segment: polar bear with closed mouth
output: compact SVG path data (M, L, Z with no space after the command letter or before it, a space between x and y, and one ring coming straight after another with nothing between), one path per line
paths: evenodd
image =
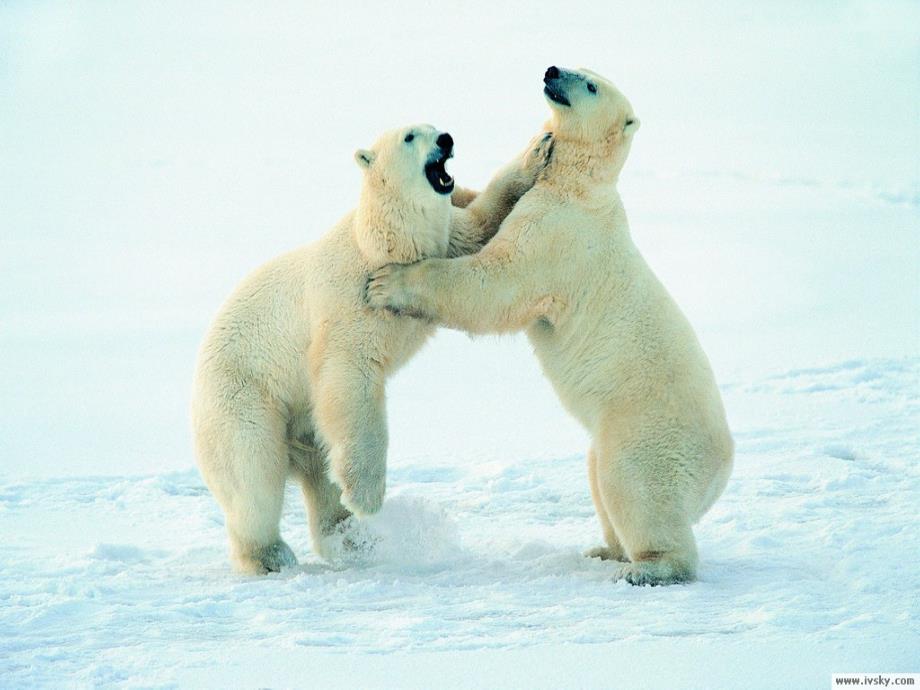
M384 383L431 335L434 325L370 309L363 300L367 273L385 264L461 255L478 250L494 233L545 163L550 143L541 136L519 157L503 168L481 194L457 188L444 167L453 150L452 137L426 124L386 132L370 150L359 150L354 156L364 174L359 204L320 240L270 261L245 279L220 309L199 351L193 394L192 413L197 459L205 481L224 511L234 564L242 572L263 573L296 564L296 557L278 533L285 485L290 476L300 483L308 511L314 549L323 554L323 539L352 512L363 515L377 512L384 498L387 442Z
M606 543L588 554L620 562L614 575L633 584L665 584L693 580L699 563L692 526L720 495L732 470L733 444L712 370L692 328L634 246L616 183L640 123L628 101L610 82L592 71L549 68L544 75L544 93L553 114L544 129L554 137L550 161L532 189L523 196L493 239L478 254L454 259L430 259L407 266L388 265L374 274L368 285L369 304L428 318L444 325L476 333L526 331L544 370L564 405L592 434L587 470L593 499Z

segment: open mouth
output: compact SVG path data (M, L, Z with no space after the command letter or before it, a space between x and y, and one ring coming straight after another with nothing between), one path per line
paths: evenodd
M452 151L448 150L438 149L437 157L429 160L424 166L424 170L426 177L434 190L440 194L448 194L452 192L454 188L454 180L446 171L445 166L448 159L452 157Z
M555 90L547 83L544 88L543 92L548 98L554 102L564 106L570 106L571 104L565 96Z

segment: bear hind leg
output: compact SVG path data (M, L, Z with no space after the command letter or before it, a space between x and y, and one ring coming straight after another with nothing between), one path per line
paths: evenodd
M590 448L587 460L588 474L592 498L601 527L606 546L595 547L585 552L585 557L598 558L604 560L627 561L628 558L615 532L606 507L603 502L603 496L597 482L597 463L595 449Z
M236 567L240 572L252 574L265 574L271 572L280 572L282 568L297 566L297 559L290 547L280 537L279 525L282 513L287 470L287 457L282 473L272 468L259 477L256 472L247 479L246 489L234 498L232 510L226 511L226 521L230 541L232 558Z
M206 482L223 510L230 543L232 561L238 571L250 574L263 574L298 564L291 548L280 538L279 525L283 506L284 490L289 469L289 460L284 427L279 415L252 402L247 408L246 418L228 418L224 416L214 419L209 427L198 430L199 442L199 464Z
M681 547L661 551L651 550L633 552L632 561L619 566L614 576L615 581L623 579L633 585L647 585L654 586L685 583L695 580L697 564L695 541L689 526L685 528L687 535L686 543Z
M630 562L618 566L614 580L624 579L632 585L664 585L688 582L695 579L698 560L695 540L691 527L692 516L686 509L678 487L661 487L661 476L667 473L646 458L644 452L610 452L597 455L597 486L616 533Z

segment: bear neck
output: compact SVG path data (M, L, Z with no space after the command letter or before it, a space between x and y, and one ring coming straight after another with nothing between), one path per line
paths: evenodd
M448 197L433 204L418 203L404 197L395 190L391 191L375 186L365 186L355 213L354 232L356 242L360 251L371 268L379 267L389 263L411 263L426 258L447 256L450 205Z
M581 196L603 192L617 194L616 186L622 163L618 159L618 142L613 137L597 142L588 142L550 130L554 138L551 158L544 171L542 177L555 186L564 187L574 194Z

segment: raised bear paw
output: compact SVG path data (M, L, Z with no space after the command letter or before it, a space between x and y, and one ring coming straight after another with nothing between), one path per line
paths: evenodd
M385 473L378 476L366 477L348 477L343 483L340 501L343 506L357 516L362 517L375 514L382 508L386 486Z
M421 318L426 318L419 306L414 303L414 296L410 287L411 277L424 270L424 262L411 265L389 264L382 267L371 274L366 285L365 299L369 306L376 309L386 309L391 312Z
M523 156L523 170L529 175L535 177L539 175L550 161L554 143L554 138L552 132L544 132L534 137L529 144Z
M549 132L542 132L532 139L518 161L514 173L515 183L512 188L514 196L518 198L531 189L550 161L554 142L553 134Z

